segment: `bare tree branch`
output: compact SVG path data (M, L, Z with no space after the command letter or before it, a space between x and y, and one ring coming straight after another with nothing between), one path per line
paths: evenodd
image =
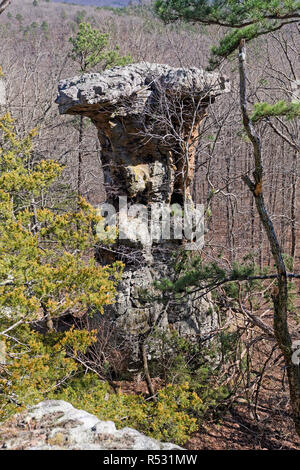
M246 85L247 81L246 72L246 53L245 40L241 40L239 48L240 99L240 104L243 120L245 130L252 144L255 167L253 174L254 182L247 176L243 176L243 180L248 186L253 195L260 220L263 226L270 245L277 272L277 287L273 293L274 316L273 321L274 333L277 343L283 354L287 371L293 415L296 431L300 436L300 382L299 367L292 362L292 341L289 329L287 317L288 307L288 292L286 267L284 262L281 248L272 222L268 212L265 206L263 192L263 179L262 150L260 138L257 133L249 116L247 108L247 96Z

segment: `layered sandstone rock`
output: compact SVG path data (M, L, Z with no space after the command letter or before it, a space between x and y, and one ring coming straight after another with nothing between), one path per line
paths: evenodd
M196 68L184 69L155 64L142 63L113 68L102 73L91 73L60 81L57 101L61 114L75 114L89 117L98 129L108 202L118 210L118 196L127 196L129 204L142 204L147 208L154 204L169 206L174 203L191 202L191 190L194 174L194 162L200 124L209 106L217 96L229 91L230 86L228 80L217 73L208 73ZM165 308L160 324L166 326L171 324L182 334L202 338L209 337L218 324L210 299L188 296L178 304L170 303L167 308L159 302L149 300L149 293L154 295L153 280L173 275L172 267L179 250L184 245L184 240L164 240L159 237L149 243L140 239L137 243L129 229L127 240L118 240L112 250L102 247L98 253L100 262L106 263L118 258L126 263L124 278L119 287L119 293L116 304L106 309L114 323L128 334L138 335L152 326ZM147 220L135 226L132 232L148 230Z

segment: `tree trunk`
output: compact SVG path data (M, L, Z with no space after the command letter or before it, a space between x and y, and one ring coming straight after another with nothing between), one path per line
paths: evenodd
M245 39L240 42L239 55L240 87L240 101L244 127L252 144L255 169L253 173L254 182L247 175L242 178L253 194L257 210L263 227L268 239L278 275L277 280L277 287L273 293L274 317L273 322L274 334L278 345L283 354L288 377L291 405L296 432L300 435L300 370L298 365L292 363L292 357L293 354L291 337L289 331L287 318L288 308L288 288L286 268L282 255L282 251L272 222L265 206L263 194L263 180L262 151L260 139L255 130L252 122L248 115L246 93L246 75L245 66L246 56Z
M144 342L143 341L140 345L140 352L143 363L143 367L144 371L145 379L147 386L150 398L153 398L155 395L148 366L148 362L146 346Z
M290 254L293 259L293 264L295 260L296 240L296 204L297 198L296 200L297 190L297 155L295 152L293 156L292 177L292 184L291 207L291 250Z

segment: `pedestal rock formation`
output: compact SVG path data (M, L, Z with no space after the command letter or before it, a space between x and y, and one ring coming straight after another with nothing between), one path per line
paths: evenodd
M5 105L6 103L6 91L5 82L3 78L1 76L1 67L0 70L0 107Z
M90 73L60 81L57 101L60 113L78 115L89 117L97 128L102 151L102 160L108 201L118 211L118 196L126 196L129 204L142 204L148 208L153 204L170 206L175 203L182 205L186 201L191 201L191 190L193 182L195 153L200 123L207 111L207 107L220 95L229 91L230 87L228 80L216 73L208 73L196 68L173 68L166 65L140 63L114 68L100 73ZM116 304L108 308L108 315L115 324L129 334L137 335L146 330L164 310L163 326L171 325L182 334L206 338L216 326L216 315L209 299L188 297L180 305L172 304L166 308L159 302L149 302L141 293L152 293L154 280L171 275L174 256L184 244L184 240L168 240L156 239L149 243L134 240L134 235L129 233L126 241L118 239L112 251L105 248L99 249L99 258L104 264L118 258L126 263L124 278L119 287L119 293ZM145 231L149 227L145 221Z

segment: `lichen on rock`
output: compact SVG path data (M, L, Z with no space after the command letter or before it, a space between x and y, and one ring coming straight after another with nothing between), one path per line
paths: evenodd
M163 450L182 449L173 443L163 443L146 436L135 430L128 427L118 430L112 421L101 421L95 416L85 411L74 408L70 403L60 400L46 400L23 412L13 416L10 420L0 424L0 448L10 450Z

